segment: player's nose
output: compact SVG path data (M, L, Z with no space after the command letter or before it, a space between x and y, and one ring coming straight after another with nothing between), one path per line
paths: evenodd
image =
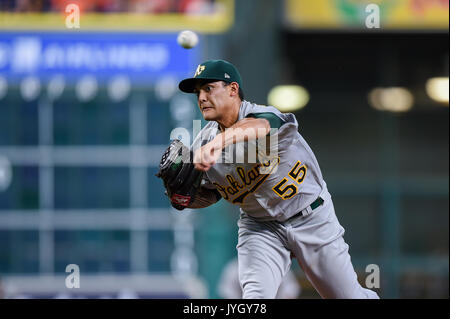
M198 101L201 106L201 102L205 102L206 100L206 93L202 90L200 90L198 94Z

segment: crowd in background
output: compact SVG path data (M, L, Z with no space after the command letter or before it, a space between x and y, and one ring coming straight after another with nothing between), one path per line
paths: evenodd
M77 4L82 12L128 12L151 13L207 13L213 11L216 0L0 0L0 11L17 12L63 12L68 4Z

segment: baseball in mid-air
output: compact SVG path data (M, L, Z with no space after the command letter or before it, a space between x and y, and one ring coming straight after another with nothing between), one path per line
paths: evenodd
M178 44L182 47L186 49L190 49L196 46L199 40L197 35L195 32L188 30L184 30L179 33L177 39Z

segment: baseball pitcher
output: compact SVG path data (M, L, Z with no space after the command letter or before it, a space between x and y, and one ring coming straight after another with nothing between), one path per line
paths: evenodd
M173 206L177 209L206 207L215 203L222 198L240 207L240 213L237 251L238 259L239 279L244 298L275 298L281 282L290 268L292 258L296 258L308 279L323 298L378 298L378 294L359 285L348 251L348 247L343 238L344 231L335 214L333 203L314 153L298 131L298 124L294 114L282 113L274 107L257 105L244 100L242 81L238 70L229 62L222 60L209 60L199 65L194 76L179 82L180 91L196 94L201 113L208 123L198 134L190 148L175 139L164 153L157 176L163 179L167 194Z

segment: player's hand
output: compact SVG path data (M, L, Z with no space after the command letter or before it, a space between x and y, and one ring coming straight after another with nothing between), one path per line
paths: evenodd
M212 141L196 150L194 154L194 164L196 169L202 171L208 171L217 161L221 155L222 151L222 144L217 139L213 139Z

